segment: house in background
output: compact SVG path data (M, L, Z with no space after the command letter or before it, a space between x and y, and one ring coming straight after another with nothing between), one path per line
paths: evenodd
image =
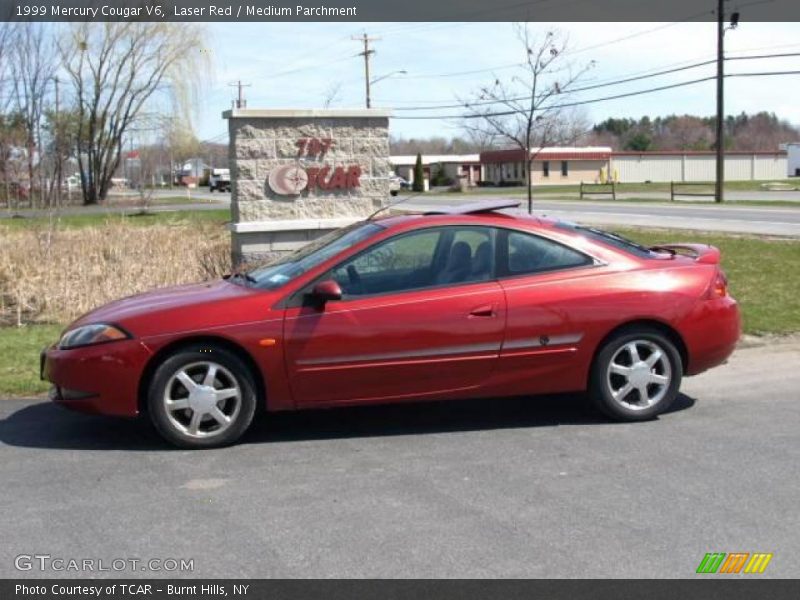
M422 154L423 169L426 183L426 190L430 185L431 181L436 179L437 174L441 172L444 179L443 185L451 185L463 178L465 184L470 187L477 185L483 180L480 158L479 154L451 155L430 155ZM414 169L417 157L416 155L397 155L390 157L390 162L393 166L395 173L410 183L414 183Z
M177 173L177 180L179 185L183 185L190 188L194 188L202 184L206 180L211 168L202 158L191 158L183 162Z

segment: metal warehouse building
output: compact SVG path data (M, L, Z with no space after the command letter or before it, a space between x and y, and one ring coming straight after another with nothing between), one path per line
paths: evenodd
M714 152L665 151L663 152L613 152L610 157L610 173L618 182L642 182L646 181L659 182L696 182L711 181L715 179L716 156ZM785 152L726 152L725 157L725 179L731 181L783 179L787 173L787 156Z
M706 182L715 180L716 157L715 152L688 151L628 152L614 152L608 147L586 147L582 148L546 148L534 152L533 181L535 185L588 183L612 180L619 182ZM725 179L731 181L784 179L787 175L787 169L794 174L787 162L787 153L783 151L770 152L726 152L725 157ZM523 185L525 180L525 169L524 152L518 149L486 151L479 154L484 181L496 185ZM800 144L796 150L798 163L795 168L800 172Z

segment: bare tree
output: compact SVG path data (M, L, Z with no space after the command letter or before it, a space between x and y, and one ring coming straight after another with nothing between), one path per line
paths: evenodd
M540 36L532 35L529 24L515 24L517 36L524 49L525 58L516 75L506 82L497 77L492 84L481 87L473 100L462 101L467 111L463 126L466 131L480 139L504 140L518 147L522 153L527 186L528 210L532 212L532 166L537 155L547 146L571 144L585 132L580 115L561 106L580 80L594 65L593 61L577 68L567 60L568 38L559 32L549 31Z
M340 99L341 89L342 85L341 82L332 82L324 92L323 108L329 108Z
M84 204L95 204L105 199L113 176L121 161L123 140L128 129L154 94L160 91L175 97L188 97L188 85L202 76L202 31L194 25L178 23L110 22L74 24L60 46L63 64L71 82L79 118L78 155Z
M26 151L28 187L31 201L33 204L35 183L39 185L40 204L44 204L45 184L45 174L43 134L43 123L48 104L56 66L56 53L52 38L44 23L26 22L18 25L14 30L10 69L13 89L13 101L16 111L22 116L26 135L25 145Z

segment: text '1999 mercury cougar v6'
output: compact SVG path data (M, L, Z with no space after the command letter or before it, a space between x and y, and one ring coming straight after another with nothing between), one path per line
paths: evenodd
M519 203L487 201L427 213L371 218L333 232L263 267L235 273L220 281L166 288L115 301L82 316L67 328L58 342L42 352L41 376L53 383L51 400L70 408L97 414L124 416L148 415L158 432L175 445L190 448L216 447L234 442L248 429L258 408L273 411L424 400L533 395L586 391L597 407L611 418L628 421L649 420L666 410L677 396L682 379L723 363L734 349L741 327L737 302L729 295L717 248L696 244L678 244L647 248L610 232L505 210Z

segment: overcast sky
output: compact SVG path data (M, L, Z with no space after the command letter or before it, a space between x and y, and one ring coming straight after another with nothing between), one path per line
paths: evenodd
M513 74L511 66L524 58L511 23L334 23L219 23L207 25L209 51L215 67L203 83L195 122L198 135L205 140L225 133L227 126L220 113L230 107L236 89L227 85L238 78L251 85L245 90L249 108L320 108L332 87L341 85L332 108L364 107L363 58L357 55L362 46L350 37L365 32L376 38L371 76L378 77L404 69L408 75L394 75L373 86L373 106L396 108L395 115L457 114L457 110L400 111L404 107L454 103L458 97L467 97L479 86ZM531 25L534 32L555 28L569 35L572 63L578 67L593 60L597 63L585 80L586 84L598 83L715 58L717 26L713 23L567 23ZM593 123L609 117L633 117L684 114L712 115L715 111L715 85L713 81L677 89L588 105L582 110ZM778 77L736 78L726 79L726 113L769 111L800 125L800 74ZM749 23L743 20L738 29L726 33L726 50L730 56L800 52L800 23ZM716 73L712 65L630 83L582 92L576 99L590 99L701 78ZM404 136L459 135L457 122L450 120L391 120L391 133ZM800 70L800 56L795 57L732 61L726 66L729 72Z

